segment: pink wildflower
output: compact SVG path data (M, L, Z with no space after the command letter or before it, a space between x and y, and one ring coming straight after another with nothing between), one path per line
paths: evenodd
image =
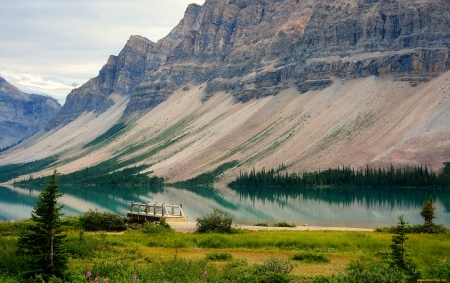
M135 274L133 277L133 282L136 282L137 280L137 276Z
M108 278L107 276L104 280L105 283L108 283Z
M91 276L91 274L92 274L90 270L88 270L86 275L89 280Z
M94 280L94 282L98 282L99 280L98 276L96 276Z

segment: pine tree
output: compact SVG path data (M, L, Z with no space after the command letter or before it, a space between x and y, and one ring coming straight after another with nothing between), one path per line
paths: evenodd
M390 246L392 251L391 260L392 258L393 265L400 267L405 269L407 266L405 246L405 243L408 238L407 236L406 238L406 227L407 223L403 220L403 215L402 215L397 218L399 218L399 222L396 228L395 233L392 237L392 242L394 243Z
M63 240L67 235L62 234L61 223L61 219L62 213L60 212L63 206L57 206L57 198L63 195L59 193L59 188L56 177L58 171L54 170L53 174L47 185L38 197L38 202L33 205L33 210L31 216L32 223L21 232L19 237L18 244L19 250L23 252L28 264L28 269L24 271L24 275L27 280L31 278L42 277L47 282L49 278L55 277L65 279L68 261L68 255L65 251L63 244Z
M433 222L433 218L435 218L435 216L434 212L436 209L433 203L433 198L430 194L430 198L424 202L420 215L423 217L424 221L424 232L430 233L434 233L434 228L435 226Z

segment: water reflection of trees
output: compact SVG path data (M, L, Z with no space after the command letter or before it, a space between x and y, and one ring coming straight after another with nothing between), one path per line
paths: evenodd
M341 187L335 188L299 188L294 191L291 189L287 192L279 188L240 187L239 189L233 189L244 199L248 198L253 202L257 200L264 202L269 202L276 203L282 206L288 202L288 198L297 200L312 201L318 201L347 206L352 206L355 202L368 208L376 206L386 205L392 207L400 205L410 207L421 206L432 194L436 201L440 201L444 205L446 212L450 212L450 191L443 189L416 189L410 188L406 189L398 188L345 188Z
M202 197L203 198L214 201L216 203L221 206L226 207L233 210L237 210L240 208L235 203L228 201L220 194L218 190L212 187L200 186L176 186L178 187L173 189L176 189L183 190L191 192Z

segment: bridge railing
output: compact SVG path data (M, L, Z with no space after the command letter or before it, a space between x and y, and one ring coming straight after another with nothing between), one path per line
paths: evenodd
M157 216L168 217L174 216L185 217L185 215L182 208L182 204L178 205L174 204L158 203L159 202L151 203L131 202L130 213L135 214L153 215Z

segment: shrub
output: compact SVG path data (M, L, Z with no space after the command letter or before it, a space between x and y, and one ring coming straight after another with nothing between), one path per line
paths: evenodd
M206 259L209 260L223 261L230 260L233 258L231 253L227 252L211 252L206 255Z
M218 209L214 209L213 213L204 217L200 217L196 218L197 224L197 232L202 233L214 232L221 233L231 233L232 229L231 224L232 226L233 217L226 213Z
M257 265L257 270L258 270L263 273L266 272L271 272L276 273L287 274L286 275L291 273L294 267L294 264L288 260L279 259L274 257L270 257L261 265Z
M279 222L274 224L274 227L289 227L293 228L296 227L295 223L291 223L290 225L289 223L282 221L284 222Z
M125 230L125 226L123 218L119 215L108 212L100 212L97 210L91 210L91 209L87 212L85 212L84 216L80 217L81 224L84 230L89 231L101 231L99 230L108 231L120 231Z
M174 231L174 229L168 224L164 218L160 218L162 219L158 222L148 222L144 223L140 231L144 233L154 234L155 233L173 233Z
M323 254L319 254L308 252L304 252L302 253L298 253L292 256L291 259L300 261L309 262L328 263L330 262L330 259L326 256Z
M255 226L268 227L269 226L268 223L264 222L259 222L261 223L256 223Z

